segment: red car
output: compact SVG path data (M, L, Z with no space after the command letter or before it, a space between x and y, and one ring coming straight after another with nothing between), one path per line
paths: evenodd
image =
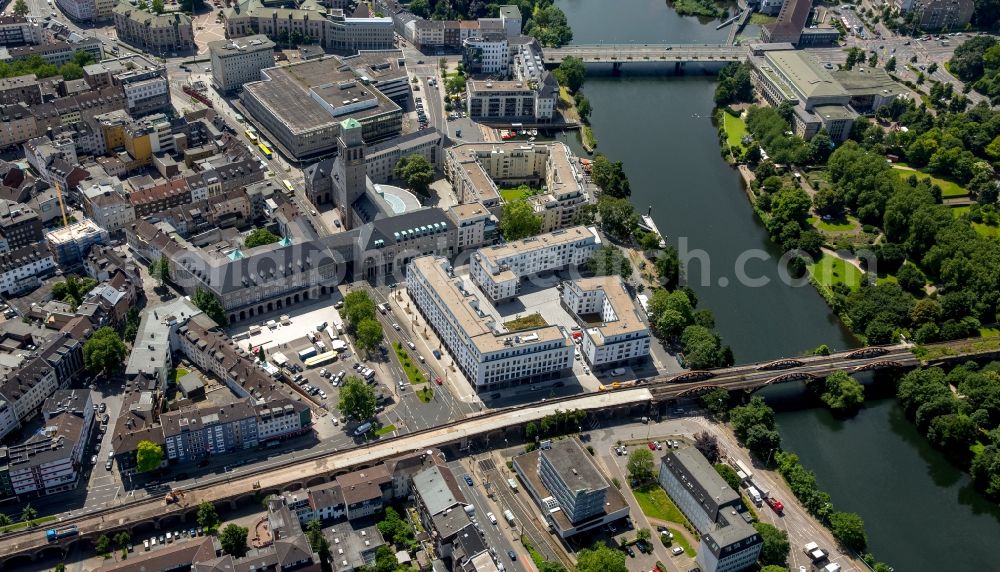
M653 442L649 442L648 445L649 449L653 451L655 451L657 448L655 443Z
M435 383L438 385L443 385L443 381L441 377L439 376L435 378Z
M770 497L766 499L767 504L778 514L781 515L783 512L783 505L781 501Z

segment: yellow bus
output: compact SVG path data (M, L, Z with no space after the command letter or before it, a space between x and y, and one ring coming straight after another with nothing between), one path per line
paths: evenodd
M272 153L270 149L262 142L258 144L258 147L262 153L267 159L271 159L272 157Z
M287 190L288 194L294 194L294 189L291 182L289 180L285 179L283 183Z
M248 129L245 131L245 135L252 143L257 144L258 140L257 135L252 130Z

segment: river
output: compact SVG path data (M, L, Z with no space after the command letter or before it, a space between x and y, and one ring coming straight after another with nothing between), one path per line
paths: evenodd
M737 363L792 356L824 343L841 350L857 343L811 286L791 287L779 278L776 250L742 192L739 175L722 160L715 129L710 120L715 79L702 76L671 77L629 76L621 77L589 76L583 89L593 105L592 126L599 142L598 151L623 162L632 185L632 201L639 212L651 207L654 220L670 242L686 252L705 251L711 269L706 272L696 264L689 267L688 281L699 297L700 305L714 311L719 332L732 347ZM866 520L871 550L900 571L976 570L994 559L988 538L1000 538L1000 510L970 489L968 478L928 445L891 399L874 400L852 420L838 421L822 408L797 409L802 390L784 386L764 394L779 407L778 422L786 447L799 454L805 465L817 472L821 486L832 495L836 508L860 513ZM574 43L714 43L724 41L729 30L714 30L717 23L677 15L661 0L557 0L574 31ZM752 287L737 279L736 262L748 252L766 253L771 259L746 264L746 276L767 279L767 285ZM577 153L583 153L573 137L567 140Z

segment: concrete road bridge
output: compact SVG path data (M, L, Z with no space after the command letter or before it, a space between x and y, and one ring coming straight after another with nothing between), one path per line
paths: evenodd
M628 387L595 393L543 400L537 403L489 411L440 426L331 453L312 453L305 451L281 467L252 468L245 474L208 480L183 491L179 503L165 504L163 496L131 501L81 516L65 517L31 530L8 533L0 538L0 569L15 569L17 564L52 555L63 556L78 543L90 544L97 536L127 529L134 538L164 527L194 523L199 504L206 501L231 508L258 502L261 496L298 490L331 481L341 474L370 467L385 459L434 447L457 446L464 448L473 440L485 439L494 443L506 438L521 439L524 425L556 412L576 409L587 411L596 418L619 418L645 415L664 403L698 395L716 388L750 392L775 384L824 378L836 371L852 373L885 369L909 369L921 364L907 345L869 347L821 356L787 358L719 369L659 375ZM959 362L968 359L997 359L1000 355L998 350L963 350L963 341L935 345L947 347L950 354L933 363ZM81 534L49 544L45 537L45 528L78 525Z
M693 63L723 65L730 62L743 61L747 56L747 47L723 44L599 44L595 45L572 45L559 48L543 48L544 65L555 67L565 58L571 56L581 59L586 64L611 64L613 69L617 71L627 64L643 65L647 64L672 64L683 66Z

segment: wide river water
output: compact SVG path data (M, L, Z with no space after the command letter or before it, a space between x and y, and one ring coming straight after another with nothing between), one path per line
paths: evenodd
M669 242L698 261L688 267L688 281L699 297L700 305L714 310L719 334L732 346L737 363L797 355L822 343L839 350L858 344L811 286L791 286L778 273L780 253L771 243L741 189L739 175L721 159L716 131L710 120L715 82L713 76L631 76L627 70L623 77L589 76L583 89L593 105L592 124L601 152L624 163L632 185L632 201L638 211L650 209L657 224ZM785 447L799 454L804 464L817 472L821 486L831 494L837 509L857 512L865 518L871 551L901 572L995 570L991 539L1000 539L1000 510L970 489L969 478L933 450L902 415L894 399L873 399L853 420L837 421L824 409L795 407L802 390L786 386L765 394L779 409L778 420ZM718 23L678 16L661 0L557 0L574 30L574 43L715 43L724 42L729 30L715 30ZM577 153L583 153L573 136L566 140Z

